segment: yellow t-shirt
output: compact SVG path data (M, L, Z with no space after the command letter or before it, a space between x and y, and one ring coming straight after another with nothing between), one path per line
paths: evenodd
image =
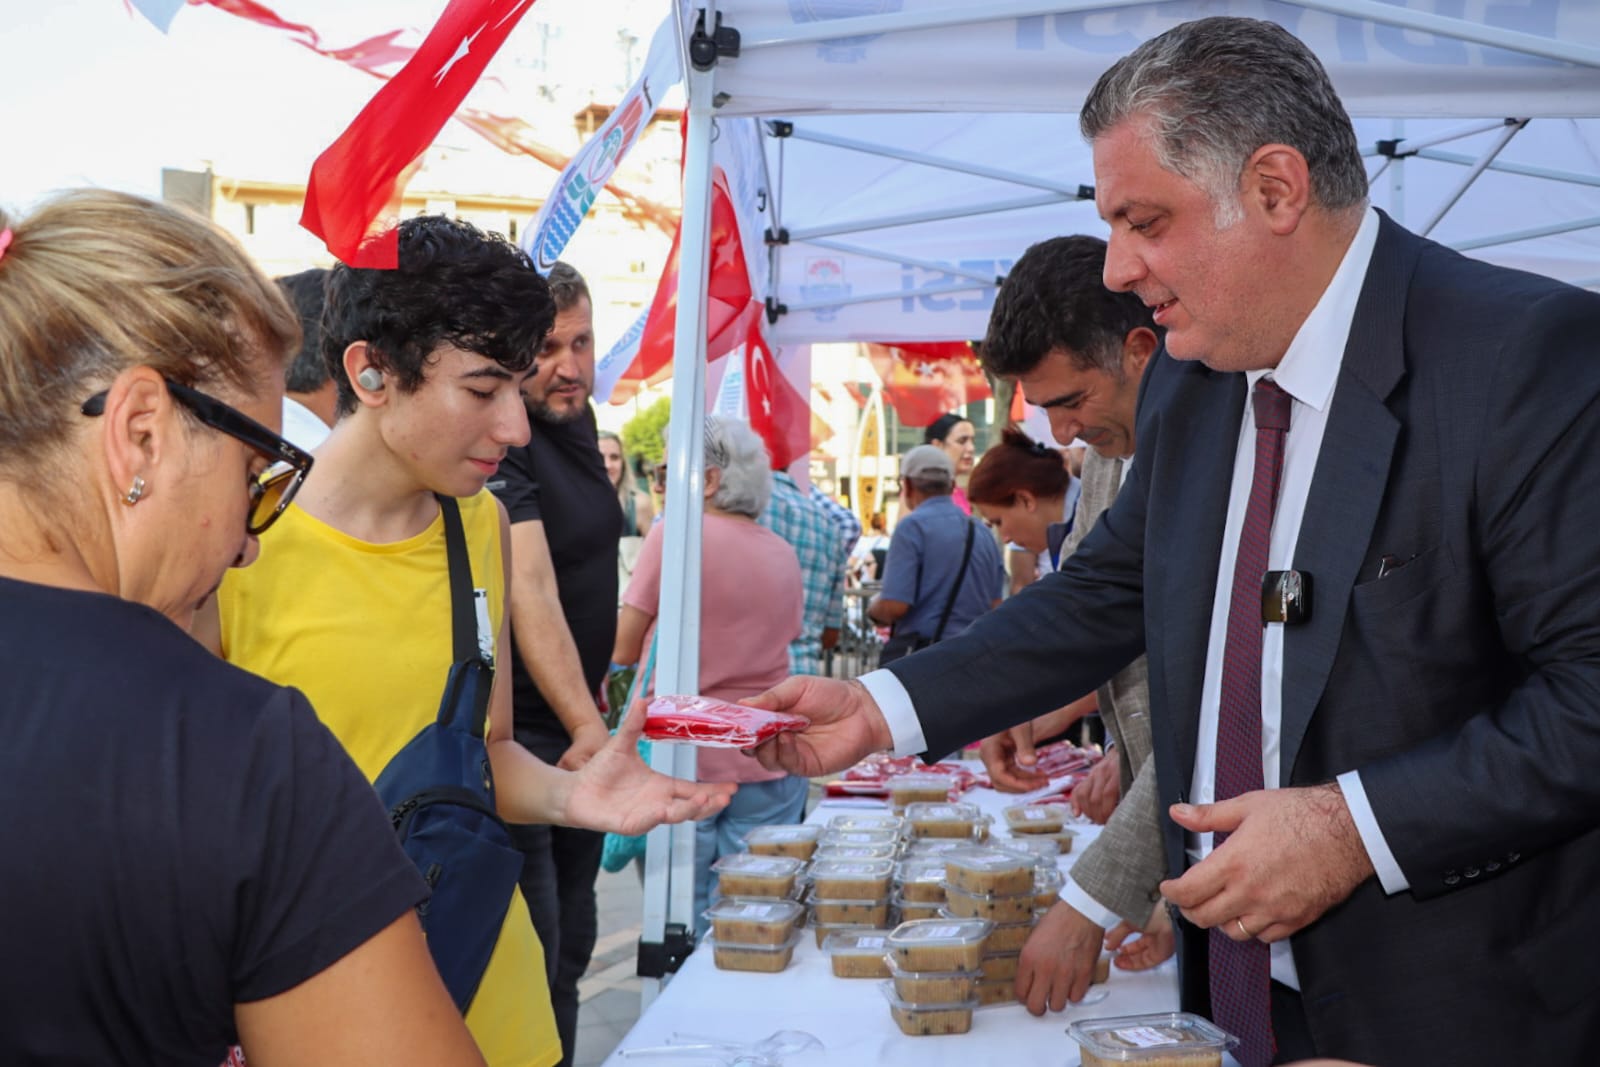
M260 559L247 569L230 571L219 592L222 647L227 660L277 683L301 689L364 773L373 781L394 755L435 717L453 654L448 566L442 516L414 537L396 543L372 544L349 536L291 505L263 540ZM520 890L513 890L500 938L465 1020L490 1067L546 1067L562 1058L548 992L543 952ZM486 490L459 502L474 579L481 628L497 637L505 606L498 506Z

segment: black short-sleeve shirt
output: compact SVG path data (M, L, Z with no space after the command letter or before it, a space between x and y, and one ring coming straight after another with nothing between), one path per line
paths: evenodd
M530 444L510 450L489 487L507 507L510 522L540 521L549 547L563 613L577 648L587 689L594 693L604 678L614 641L617 615L617 556L623 521L622 509L599 452L596 419L590 407L579 418L560 424L533 418ZM515 722L518 739L546 760L557 759L570 742L565 730L517 655L513 656Z
M169 620L147 608L112 597L0 580L0 901L0 1062L217 1067L236 1038L233 1006L283 993L325 969L427 897L426 885L402 852L372 788L302 696L216 659Z

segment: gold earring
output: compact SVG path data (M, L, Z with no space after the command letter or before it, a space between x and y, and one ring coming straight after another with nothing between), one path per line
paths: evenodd
M135 475L129 491L123 496L123 502L130 507L138 503L145 494L145 482L142 476Z

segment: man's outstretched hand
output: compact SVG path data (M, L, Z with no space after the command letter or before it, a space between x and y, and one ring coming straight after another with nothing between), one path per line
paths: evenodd
M760 695L741 701L746 706L805 716L812 724L801 732L783 732L753 750L763 767L811 778L847 769L870 753L891 748L893 741L881 711L864 686L854 681L848 682L816 676L794 676Z

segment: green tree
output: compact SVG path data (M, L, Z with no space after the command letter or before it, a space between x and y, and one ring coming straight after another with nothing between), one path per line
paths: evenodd
M670 418L671 406L670 397L662 397L649 407L640 412L624 424L620 433L625 455L647 470L665 460L665 432Z

